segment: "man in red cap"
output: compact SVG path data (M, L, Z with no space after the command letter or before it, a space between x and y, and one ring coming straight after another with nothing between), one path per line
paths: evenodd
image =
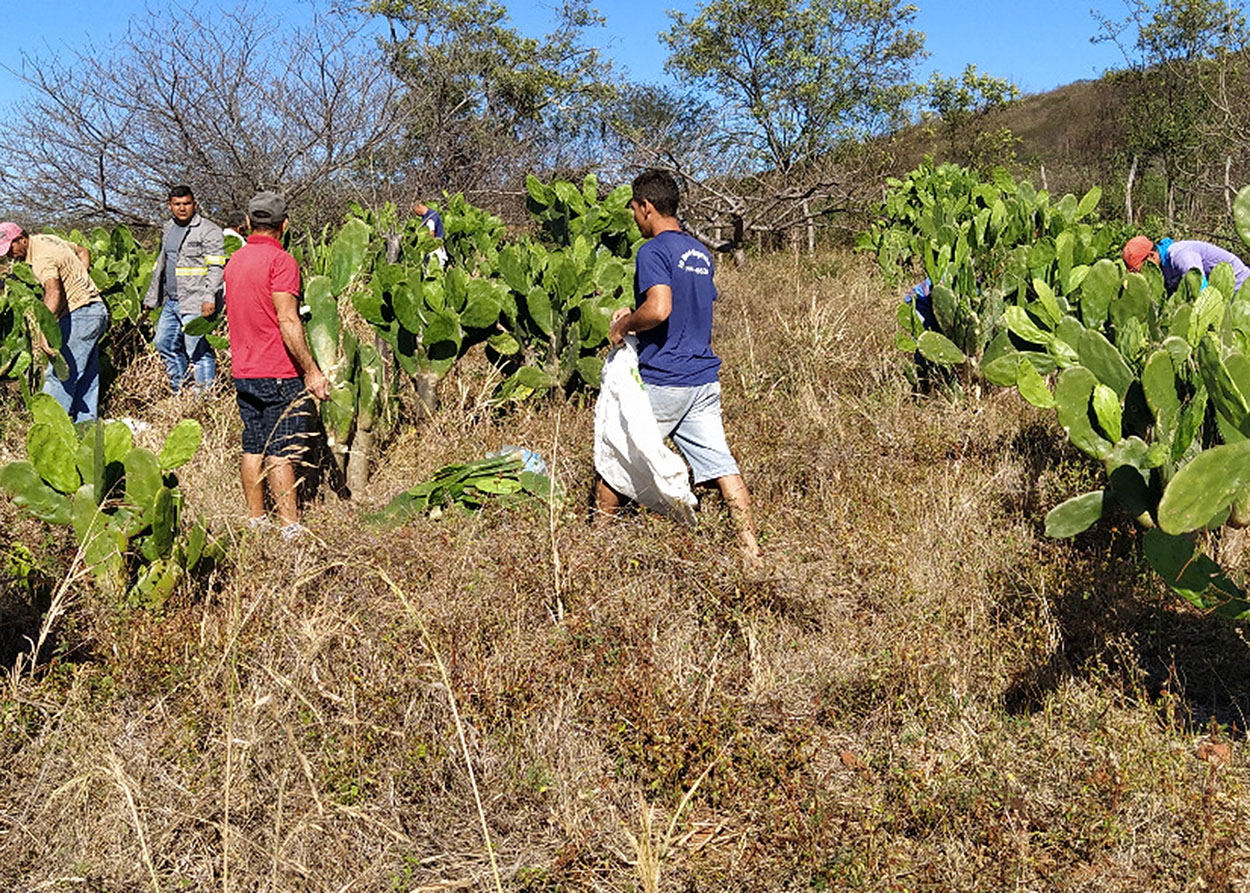
M1211 243L1196 240L1174 241L1169 238L1162 239L1156 244L1146 237L1139 235L1129 240L1123 248L1122 255L1125 265L1130 271L1139 272L1146 260L1150 260L1160 267L1163 273L1166 288L1169 293L1175 291L1181 280L1189 270L1196 269L1202 273L1204 286L1211 271L1220 263L1229 263L1233 269L1236 289L1240 289L1250 276L1250 268L1236 255Z
M327 400L330 383L313 359L298 312L300 277L298 264L279 241L288 224L285 197L273 192L261 192L248 201L247 218L251 233L246 244L233 253L224 269L226 311L230 327L233 371L237 402L243 424L241 476L251 527L262 527L267 523L263 487L267 483L281 519L283 537L290 541L308 533L301 524L293 460L305 445L315 408L312 399Z
M56 399L74 422L93 420L97 417L99 380L99 343L109 324L109 312L88 272L90 261L89 249L49 234L28 234L16 223L3 221L0 225L0 255L28 263L43 289L44 304L58 320L62 336L61 353L68 367L68 378L63 381L56 376L51 363L46 367L43 391ZM45 342L39 345L48 355L54 353Z

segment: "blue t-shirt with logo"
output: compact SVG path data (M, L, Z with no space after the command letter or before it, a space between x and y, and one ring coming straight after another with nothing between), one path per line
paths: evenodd
M655 285L668 285L672 291L672 308L669 318L654 328L638 333L640 375L645 383L665 387L694 387L716 381L721 361L712 351L710 346L713 304L717 296L713 280L714 266L708 249L695 238L681 231L669 230L660 233L643 245L637 254L635 284L636 308L644 304L646 292Z
M427 226L431 231L432 235L439 239L445 238L444 224L440 214L433 209L429 209L422 217L422 224Z

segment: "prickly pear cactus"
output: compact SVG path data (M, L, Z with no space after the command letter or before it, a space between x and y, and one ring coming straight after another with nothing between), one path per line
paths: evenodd
M0 485L18 505L43 522L71 528L84 561L104 591L135 604L161 604L187 574L204 575L226 557L223 543L210 537L201 519L188 529L181 518L182 495L173 472L192 459L203 436L199 422L186 418L171 431L158 454L134 445L130 430L121 422L94 422L76 428L55 399L39 393L30 401L33 421L27 436L28 458L0 467Z
M1237 617L1250 608L1239 586L1198 550L1194 532L1250 523L1250 288L1236 293L1233 271L1226 263L1208 272L1188 271L1174 293L1167 293L1159 266L1147 263L1139 273L1128 273L1118 255L1126 233L1091 218L1101 193L1093 189L1079 201L1069 195L1052 204L1048 195L1002 175L985 184L961 168L924 166L890 185L880 222L860 239L860 247L875 252L888 277L921 264L931 278L932 317L923 320L908 303L899 309L899 346L940 367L972 364L990 384L1015 388L1033 406L1053 409L1071 444L1104 467L1107 487L1067 499L1046 515L1046 533L1055 537L1074 537L1110 515L1128 515L1147 531L1142 542L1146 558L1176 591L1202 609ZM1250 246L1250 190L1239 192L1232 214L1239 235ZM967 339L967 320L973 312L987 325L981 339ZM1002 300L1002 312L984 311L991 301Z

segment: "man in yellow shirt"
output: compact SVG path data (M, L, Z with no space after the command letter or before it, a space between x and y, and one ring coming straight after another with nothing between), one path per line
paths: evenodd
M108 310L88 272L90 257L87 249L53 235L25 233L15 222L0 223L0 255L27 262L43 288L45 305L59 321L62 337L61 353L68 365L69 375L63 382L57 377L50 361L45 372L44 392L53 396L75 422L96 419L98 409L99 363L99 343L109 323ZM45 342L40 346L49 354L54 353Z

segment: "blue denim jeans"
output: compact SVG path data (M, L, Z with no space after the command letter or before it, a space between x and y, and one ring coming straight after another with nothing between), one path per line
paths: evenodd
M99 342L109 325L109 310L103 301L94 301L61 318L59 322L62 338L61 353L69 367L69 377L64 382L57 378L50 362L45 371L44 392L54 397L74 422L96 420L98 410L99 372Z
M720 382L716 381L702 385L686 387L646 385L646 389L661 435L670 438L691 467L695 483L699 484L739 473L739 468L729 449L723 427Z
M214 381L216 371L215 352L204 336L186 336L182 331L183 325L201 316L198 312L184 314L180 313L178 300L166 300L156 326L154 343L165 364L173 393L177 394L192 374L198 392L206 391Z

